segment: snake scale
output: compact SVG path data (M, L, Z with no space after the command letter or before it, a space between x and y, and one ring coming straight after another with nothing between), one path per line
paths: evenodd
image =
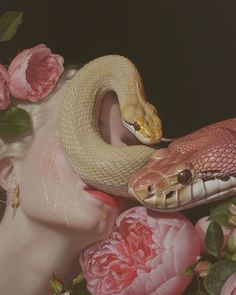
M189 187L201 179L200 170L203 174L207 171L202 164L211 158L204 155L204 151L207 147L206 140L212 148L217 140L218 131L212 136L211 127L208 128L203 140L199 140L201 133L189 135L170 144L169 148L157 151L147 145L160 142L162 138L161 122L156 110L146 99L141 78L134 64L126 58L118 55L109 55L92 60L78 71L68 85L62 105L60 115L60 138L69 162L73 168L88 185L111 194L126 197L135 197L144 205L153 209L163 211L167 210L174 211L182 209L187 201L187 207L193 206L197 204L190 192L184 194L184 188ZM100 135L98 123L103 96L110 91L114 91L118 99L124 125L130 129L143 144L124 147L116 147L105 142ZM234 128L229 128L232 159L233 172L236 166L235 139L236 119L227 122L230 127L233 123ZM214 195L205 190L205 195L200 194L200 202L209 202L211 196L217 197L218 192ZM221 188L224 197L224 191L235 192L236 182L228 188ZM172 195L172 191L176 192L180 191L180 194ZM225 130L220 129L225 135ZM199 154L199 150L203 152Z

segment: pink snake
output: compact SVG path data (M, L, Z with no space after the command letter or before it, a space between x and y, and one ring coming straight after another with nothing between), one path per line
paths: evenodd
M132 177L129 183L129 192L140 202L147 207L160 211L176 211L232 196L236 193L236 117L210 125L174 141L165 149L157 150L147 164Z

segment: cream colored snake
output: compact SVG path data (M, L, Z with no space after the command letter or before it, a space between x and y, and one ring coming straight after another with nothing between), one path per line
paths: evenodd
M127 197L134 197L146 206L156 210L175 211L209 201L213 194L215 199L225 197L235 192L235 181L227 187L212 193L205 191L205 195L201 193L184 192L185 188L193 187L196 182L202 181L201 173L209 173L212 169L205 169L201 162L202 156L205 155L205 159L209 160L211 155L204 150L207 146L213 146L220 139L216 136L218 131L211 134L212 126L205 133L203 141L196 139L200 137L194 133L188 137L180 139L172 143L167 149L156 150L146 145L160 142L162 137L161 122L155 108L146 101L141 78L135 66L125 57L114 55L109 55L93 60L80 69L74 77L67 88L60 115L60 135L63 146L69 161L73 168L85 182L95 188L115 195ZM101 136L98 124L100 109L103 97L110 91L114 91L118 99L124 124L145 145L136 145L124 147L117 147L105 142ZM232 119L217 128L223 129L224 139L233 144L232 151L227 154L232 154L233 165L231 170L221 170L223 166L213 169L212 176L216 180L216 173L229 175L229 179L235 178L236 155L235 151L236 135L236 119ZM178 194L173 197L173 192ZM224 129L230 130L227 133Z

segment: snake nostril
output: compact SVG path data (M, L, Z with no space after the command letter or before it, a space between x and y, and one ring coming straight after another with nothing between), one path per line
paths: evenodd
M192 179L192 172L188 169L184 169L186 170L181 171L178 176L178 180L181 184L186 185L190 183Z

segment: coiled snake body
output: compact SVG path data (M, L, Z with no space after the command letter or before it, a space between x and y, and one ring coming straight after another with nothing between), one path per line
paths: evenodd
M135 197L144 205L154 209L167 210L180 210L185 203L192 204L192 198L184 196L168 203L169 192L183 190L183 186L188 188L192 181L196 183L196 174L199 179L200 175L196 170L206 170L196 166L202 161L191 161L194 157L196 151L202 148L204 142L194 143L195 149L191 148L191 136L172 143L168 149L157 151L146 145L159 142L162 136L161 123L155 108L146 101L140 76L134 65L126 58L114 54L96 59L81 68L72 80L66 92L61 110L60 121L60 137L69 161L74 169L86 183L98 189L115 195L127 197ZM105 142L100 135L98 124L99 113L102 99L108 91L114 91L117 95L124 124L129 128L144 145L138 145L123 147L115 147ZM235 118L226 124L234 126L229 132L232 132L233 144L235 149ZM150 165L154 159L158 163L154 169ZM160 178L168 181L162 188ZM234 150L233 162L233 169L235 170L236 163ZM187 181L181 181L181 172L183 177ZM206 196L200 199L208 201ZM197 159L202 157L198 154ZM208 144L212 144L212 139ZM183 147L181 142L185 142Z

